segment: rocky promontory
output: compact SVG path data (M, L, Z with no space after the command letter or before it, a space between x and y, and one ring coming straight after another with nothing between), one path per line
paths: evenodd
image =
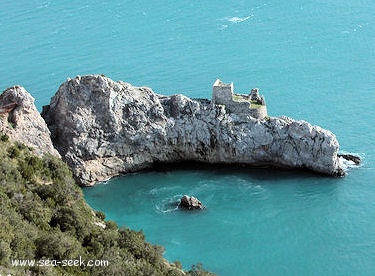
M54 144L64 160L70 165L77 180L83 185L90 185L122 173L132 172L152 167L154 163L189 161L194 161L217 164L244 164L252 166L274 166L292 168L306 168L313 171L329 175L344 175L337 156L339 144L334 134L329 131L302 121L297 121L287 117L267 117L259 120L249 116L239 116L222 105L213 104L210 100L199 99L194 100L182 95L165 96L156 94L149 87L136 87L121 81L116 82L102 75L89 75L67 80L62 84L48 106L44 107L42 115L50 129Z

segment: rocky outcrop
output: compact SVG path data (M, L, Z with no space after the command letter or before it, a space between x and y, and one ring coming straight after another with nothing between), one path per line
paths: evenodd
M201 210L205 209L205 206L196 198L192 196L185 195L180 199L179 208L189 210Z
M50 154L57 156L61 156L59 154L53 146L50 136L50 132L45 122L37 110L34 104L34 99L22 86L15 86L5 90L0 96L0 131L8 135L11 140L19 142L33 148L35 153L39 155Z
M130 172L152 167L155 162L165 162L194 161L225 164L269 165L292 168L305 168L328 175L343 175L337 156L339 144L334 134L317 126L313 126L304 121L296 121L287 117L269 117L263 120L258 120L248 116L244 118L230 112L222 105L215 105L207 100L192 100L182 95L164 96L155 94L149 87L135 87L127 83L114 81L100 75L90 75L67 80L62 84L48 107L44 107L42 115L46 121L52 134L54 145L71 167L76 178L84 185L90 185L118 174Z

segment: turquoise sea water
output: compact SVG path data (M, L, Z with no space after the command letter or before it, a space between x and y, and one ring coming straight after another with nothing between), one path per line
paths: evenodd
M205 267L222 275L373 275L375 271L375 131L374 127L375 111L373 107L375 96L375 2L369 0L287 1L153 1L77 1L1 0L0 16L0 89L20 83L37 99L36 103L39 109L46 104L66 78L91 73L103 73L116 80L120 79L141 86L151 86L156 93L166 94L183 93L192 97L210 97L212 83L218 77L227 82L233 81L237 92L246 93L253 87L259 87L266 98L270 115L286 115L328 128L336 134L343 150L360 154L364 161L360 168L350 170L346 178L326 178L306 173L259 170L182 170L131 174L83 191L92 208L104 211L109 219L136 229L143 229L149 241L163 245L166 249L165 257L172 261L178 258L186 267L201 261ZM204 212L189 214L175 211L168 203L183 194L194 194L208 206Z

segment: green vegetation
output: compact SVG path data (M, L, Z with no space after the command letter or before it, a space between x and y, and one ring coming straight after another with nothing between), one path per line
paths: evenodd
M11 143L6 135L0 134L0 274L23 275L182 275L181 264L177 262L170 264L163 259L163 248L146 242L143 233L134 231L127 228L118 228L114 221L104 221L105 217L104 213L91 210L84 200L81 189L76 185L68 168L61 160L52 156L47 156L40 158L34 155L30 148L18 143ZM100 266L73 266L51 263L52 260L58 261L79 260L101 260L108 261L108 265ZM12 260L36 260L40 266L12 266ZM213 275L204 270L201 265L197 265L185 274L190 275Z
M251 101L251 108L258 108L262 106L262 104L260 104L256 101Z
M237 94L233 94L232 97L233 101L238 102L247 102L251 104L250 108L258 108L262 106L263 105L257 102L258 101L251 100L245 95Z
M11 122L8 122L9 127L13 129L15 128L15 123Z
M250 101L247 96L239 94L232 94L232 97L233 101L238 102L249 102L250 104Z

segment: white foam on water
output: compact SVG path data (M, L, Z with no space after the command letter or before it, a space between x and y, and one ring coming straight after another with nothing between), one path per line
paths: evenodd
M364 162L365 156L365 155L363 152L362 154L349 152L344 151L340 151L339 154L349 154L351 155L360 157L361 161L360 164L357 165L356 163L350 160L346 160L345 158L341 157L339 157L339 162L341 167L346 171L350 169L351 168L356 168L362 166Z
M232 17L227 17L226 20L234 24L240 23L246 21L252 17L254 15L248 15L250 16L242 17L236 17L238 16Z
M353 161L347 160L341 157L339 159L340 165L344 170L348 170L347 169L355 166L355 163Z
M153 188L147 192L150 193L148 194L155 195L163 193L167 191L172 191L176 189L176 186L162 186L164 187Z
M157 210L158 211L162 213L166 213L173 212L178 210L178 206L174 208L167 209L163 209L163 205L162 207L157 205L155 207Z
M96 183L95 185L102 184L100 185L105 185L109 184L110 180L110 178L103 180Z
M166 198L155 204L155 209L156 207L157 212L163 213L167 213L177 211L178 209L178 204L182 195L180 194L178 194L171 197Z
M223 30L227 28L229 26L225 24L222 25L219 27L219 30Z
M36 8L39 9L48 8L50 5L50 1L46 1L44 2L39 6Z

